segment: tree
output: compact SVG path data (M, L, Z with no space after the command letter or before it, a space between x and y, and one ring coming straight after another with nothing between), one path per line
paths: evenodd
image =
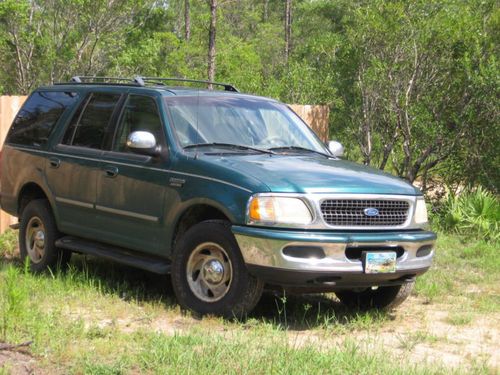
M422 182L425 190L433 181L449 184L483 184L494 192L500 188L500 130L498 45L500 25L500 11L495 0L393 0L317 0L313 1L239 0L0 0L0 91L7 94L26 94L37 86L67 79L76 74L104 75L130 77L136 75L166 76L216 79L231 82L243 91L273 97L289 103L325 104L330 106L331 135L346 144L347 157L398 175L409 180Z
M291 20L292 14L292 0L286 0L285 3L285 20L284 24L285 34L285 60L288 61L290 53L291 47L291 36L292 18Z
M190 2L189 0L185 0L184 3L184 9L185 29L185 40L188 41L190 40L191 33L190 8Z
M216 29L217 7L218 7L217 0L210 0L210 23L209 34L208 57L208 81L214 81L215 77L216 53Z
M117 1L113 0L53 0L47 1L35 0L31 1L25 0L17 1L7 0L0 3L0 74L8 81L5 88L9 93L27 94L36 86L42 83L54 83L76 73L85 74L93 74L105 71L108 65L110 57L124 46L120 43L121 36L135 27L140 27L141 23L134 24L137 15L141 13L143 23L154 0L142 0L138 1L128 0Z
M483 26L482 17L476 8L459 2L393 2L375 1L353 11L346 32L349 43L344 64L354 64L353 85L343 92L347 111L358 132L359 147L364 163L374 165L382 169L391 169L412 183L419 177L423 177L424 189L430 172L450 158L465 144L477 141L473 130L478 121L489 106L477 113L478 107L471 108L475 100L484 101L469 82L479 71L467 75L463 65L474 56L478 41L474 37ZM497 115L490 113L489 117L493 119ZM491 65L496 63L490 59Z

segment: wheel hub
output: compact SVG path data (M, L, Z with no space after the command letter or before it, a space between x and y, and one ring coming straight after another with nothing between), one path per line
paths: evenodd
M211 259L205 263L202 269L204 279L211 284L216 284L220 283L223 279L224 273L224 267L220 261L216 259Z
M39 230L35 233L34 239L36 246L40 248L43 248L45 244L45 235L43 231Z
M231 261L225 249L219 244L212 242L206 242L198 245L191 253L186 265L186 273L188 285L195 297L205 302L216 302L223 298L228 292L230 288L233 275L233 269Z

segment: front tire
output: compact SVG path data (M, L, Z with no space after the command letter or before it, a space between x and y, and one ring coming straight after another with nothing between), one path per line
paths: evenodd
M230 229L230 224L223 221L205 221L190 228L180 239L175 246L172 265L172 284L179 303L184 308L204 315L210 314L240 319L246 316L255 306L262 295L263 283L248 273L237 243Z
M377 289L373 290L369 288L363 291L359 292L351 290L340 291L335 293L341 302L348 307L363 310L373 309L388 310L396 308L408 298L412 291L415 283L413 281L401 285L381 287Z
M67 264L71 256L71 252L59 249L55 246L55 242L60 236L52 214L51 208L47 200L41 199L29 201L21 214L19 233L19 243L21 259L24 262L28 257L31 270L36 273L41 272L49 268L54 269L58 266Z

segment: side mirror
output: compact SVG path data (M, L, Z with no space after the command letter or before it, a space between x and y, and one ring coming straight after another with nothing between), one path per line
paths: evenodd
M159 150L158 151L157 143L155 137L152 133L145 131L134 131L128 135L127 140L127 146L133 151L140 154L144 154L153 156L158 154Z
M328 148L332 154L333 156L338 157L342 156L344 152L344 148L343 146L340 142L331 140L331 141L328 142Z

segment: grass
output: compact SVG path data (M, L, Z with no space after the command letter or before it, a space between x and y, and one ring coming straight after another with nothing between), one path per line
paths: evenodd
M15 256L15 233L7 232L0 240L0 341L15 343L33 341L30 350L39 368L50 373L89 374L115 374L138 373L167 374L204 372L249 374L280 373L432 374L463 373L463 368L449 368L433 363L408 361L407 357L377 344L377 333L390 328L396 318L393 314L377 312L351 312L345 309L330 295L300 297L277 294L266 294L254 313L245 322L233 322L211 317L200 320L183 315L175 301L168 278L76 255L68 271L33 275ZM417 281L415 294L427 304L460 304L464 312L451 312L445 320L455 326L472 324L476 315L500 311L499 290L500 266L496 246L485 242L476 242L443 235L439 240L435 267ZM404 352L411 352L420 344L434 345L441 339L435 334L419 329L396 339ZM483 360L475 359L466 371L474 373L495 373ZM0 367L0 374L8 374L10 364ZM355 334L366 334L362 341Z
M447 318L447 322L453 325L457 326L468 325L473 321L473 317L472 313L468 312L454 312L449 314Z
M413 350L418 344L423 343L433 344L441 340L437 336L424 331L419 330L408 335L403 337L398 337L399 345L402 349L409 351Z
M470 307L476 310L485 312L500 311L500 257L498 253L499 244L494 242L487 242L483 240L469 240L462 237L447 235L440 235L437 246L435 262L431 272L425 274L417 279L416 290L417 295L424 297L429 303L437 300L451 303L460 301L462 308Z

